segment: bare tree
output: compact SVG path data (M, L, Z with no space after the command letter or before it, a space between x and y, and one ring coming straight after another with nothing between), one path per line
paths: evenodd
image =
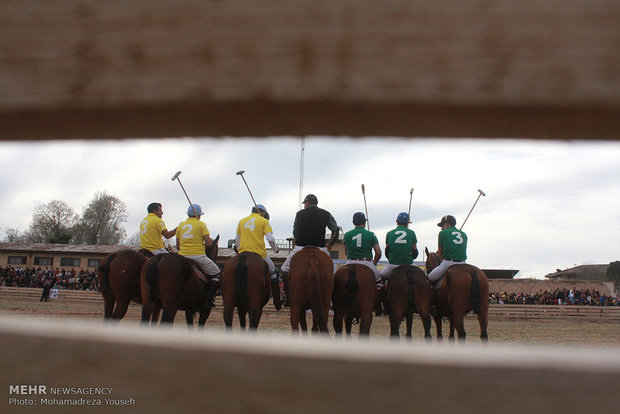
M109 245L118 244L125 239L126 232L122 225L127 219L127 209L125 204L121 200L114 196L108 194L104 191L96 194L84 211L80 220L77 230L77 242L85 244L100 245L104 244Z
M22 234L19 229L15 228L2 226L0 230L5 236L3 239L4 241L12 243L16 242L20 242L24 241L25 235Z
M33 219L25 235L25 239L30 242L61 243L69 243L73 237L78 218L72 208L65 202L58 200L53 200L46 204L40 204L35 207L33 215Z

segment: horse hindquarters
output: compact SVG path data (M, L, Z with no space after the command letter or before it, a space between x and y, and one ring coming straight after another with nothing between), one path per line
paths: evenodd
M309 291L310 302L313 318L313 331L328 332L327 322L327 318L329 306L329 301L327 305L327 313L324 305L322 295L321 277L319 269L319 261L313 256L310 262L310 266L307 279Z

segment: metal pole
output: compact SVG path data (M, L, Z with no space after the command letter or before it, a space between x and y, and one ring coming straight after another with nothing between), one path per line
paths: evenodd
M194 207L192 202L190 200L180 180L179 176L181 173L181 171L178 171L172 178L171 180L173 181L177 180L179 183L191 207L194 212L196 218L198 218L198 215Z
M362 194L363 192L364 203L366 215L366 219L367 225L368 230L370 230L369 220L368 215L367 205L365 192L365 188L364 184L361 184Z
M478 189L479 194L477 198L469 212L459 230L463 228L463 227L470 215L477 203L481 196L486 196L486 194L480 189Z

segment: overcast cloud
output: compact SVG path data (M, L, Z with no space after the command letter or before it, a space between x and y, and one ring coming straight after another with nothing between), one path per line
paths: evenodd
M370 225L384 250L385 233L394 227L397 214L408 209L410 187L414 188L412 208L413 228L419 238L418 248L437 249L438 220L445 214L454 214L459 228L476 199L478 187L485 191L464 228L469 237L468 262L484 268L521 269L520 277L542 277L558 268L620 260L620 142L544 142L517 140L467 140L306 138L303 194L316 193L320 207L330 210L345 232L352 228L351 220L353 213L364 209L361 184L365 184ZM126 227L128 235L134 235L149 203L157 200L164 205L164 219L170 230L186 217L187 202L179 184L170 180L176 171L182 170L180 178L192 202L201 204L205 213L204 220L213 235L221 234L222 246L233 237L238 220L248 214L252 203L242 180L234 172L242 170L257 201L268 207L275 236L281 239L291 236L294 216L299 207L301 138L249 139L188 139L163 140L10 142L0 143L0 163L3 173L0 179L0 226L27 230L35 205L55 199L66 201L79 215L97 191L104 191L121 199L128 207L129 217Z

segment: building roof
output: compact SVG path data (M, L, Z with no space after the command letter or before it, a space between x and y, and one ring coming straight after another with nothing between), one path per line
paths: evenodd
M582 265L562 270L559 269L555 272L545 275L545 278L550 279L575 279L598 280L605 280L608 266L608 264L593 264L591 265Z
M119 250L128 249L134 249L133 247L121 245L89 245L67 244L26 243L0 243L0 251L14 252L19 253L49 252L54 253L76 253L83 254L87 253L98 254L108 254Z

